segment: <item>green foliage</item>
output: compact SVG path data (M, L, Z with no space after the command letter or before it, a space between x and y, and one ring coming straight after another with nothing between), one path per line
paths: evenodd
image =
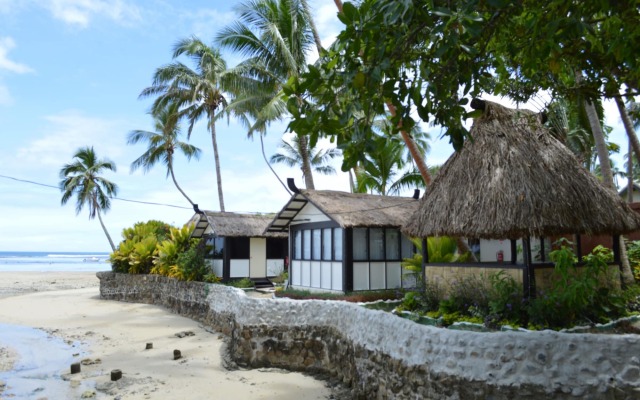
M640 282L640 241L634 241L629 244L627 251L627 255L633 271L634 277L637 282Z
M448 314L458 312L463 315L476 316L483 316L487 314L489 309L489 297L487 284L484 276L474 275L469 275L450 283L447 299L442 300L439 305L439 311L443 314Z
M533 2L459 0L445 2L381 0L364 0L353 4L347 2L338 16L345 25L334 43L306 73L292 78L284 89L292 117L289 130L317 137L328 134L334 137L339 147L355 141L359 144L344 153L343 171L354 167L373 133L371 127L376 116L383 114L387 103L398 111L392 122L396 131L400 126L408 130L417 125L416 114L422 121L441 126L456 150L460 149L469 134L462 121L477 115L465 108L470 99L484 93L502 94L522 103L543 89L572 98L578 91L590 98L616 95L624 83L632 93L640 89L640 74L636 45L640 40L640 12L636 3L595 1L575 2L560 0ZM582 71L584 77L580 87L566 82L566 76L574 76L575 71Z
M248 278L241 278L243 279L233 280L229 281L226 285L238 288L253 288L254 284L252 280Z
M205 264L204 255L205 255L204 246L199 245L200 239L192 239L191 245L186 251L179 254L176 266L172 268L172 276L178 279L188 281L203 281L204 277L208 272Z
M213 273L208 273L203 276L203 281L209 283L220 283L222 279L215 274Z
M526 317L526 310L523 295L523 289L521 284L517 282L514 278L502 271L489 275L489 310L491 314L500 316L501 319L514 320L521 320Z
M550 257L555 264L554 277L550 290L540 293L531 303L529 307L529 319L532 324L553 328L571 326L577 323L588 323L603 322L625 314L625 300L623 294L614 288L610 283L611 278L608 274L608 264L612 259L612 251L601 246L597 246L590 255L583 257L584 267L579 271L576 267L576 259L570 247L565 245L550 253Z

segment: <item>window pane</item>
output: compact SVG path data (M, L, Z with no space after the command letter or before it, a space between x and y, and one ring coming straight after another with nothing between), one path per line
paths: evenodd
M301 255L302 255L301 251L302 247L302 231L298 230L299 231L295 231L295 237L294 252L295 250L294 258L298 260L302 258Z
M213 258L220 259L224 258L223 257L224 243L224 238L220 237L216 237L213 241Z
M370 260L384 260L384 228L369 228L369 242Z
M303 255L303 259L307 260L311 259L311 231L309 230L304 230L303 233L303 247L302 251Z
M228 239L228 243L229 259L250 259L250 241L248 237L233 237Z
M402 254L402 258L412 258L414 254L414 246L412 242L408 238L403 235L402 234L401 242L402 250L401 248Z
M343 233L342 228L334 228L333 232L334 236L334 240L333 243L334 247L334 251L333 256L334 254L334 260L340 261L344 258L342 258L343 252Z
M322 232L323 237L322 258L324 260L331 260L332 256L332 245L331 234L332 230L330 229L323 229Z
M386 260L396 260L400 259L399 242L399 231L396 229L389 228L385 230L386 238Z
M319 229L315 229L311 232L313 232L313 244L312 242L313 250L312 255L314 260L319 260L321 257L321 230Z
M353 228L353 260L368 260L367 243L367 228Z

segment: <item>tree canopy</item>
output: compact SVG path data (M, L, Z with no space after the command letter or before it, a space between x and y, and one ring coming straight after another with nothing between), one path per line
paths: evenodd
M393 119L395 130L411 129L419 120L441 126L456 150L460 148L469 134L462 122L474 114L465 107L472 98L488 93L507 96L522 103L542 89L568 96L579 92L591 99L603 96L617 96L623 84L631 95L638 91L639 73L636 44L640 39L640 13L637 0L616 2L551 0L546 2L494 0L481 1L473 0L444 1L434 0L365 0L357 4L347 2L338 16L345 26L334 43L306 73L290 79L285 91L289 95L288 108L293 117L289 129L312 134L312 140L323 134L335 137L339 144L372 136L371 126L375 117L384 113L386 103L390 102L397 111ZM580 70L584 76L579 85L573 84L575 75ZM346 157L343 169L351 168L355 161Z

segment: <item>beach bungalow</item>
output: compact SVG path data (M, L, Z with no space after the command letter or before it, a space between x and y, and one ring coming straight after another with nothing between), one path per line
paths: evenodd
M610 239L617 263L619 263L619 235L637 230L640 226L640 217L611 189L605 187L579 163L571 151L551 135L542 123L540 115L528 110L506 108L498 104L476 99L470 104L484 113L474 121L470 134L473 139L466 142L461 150L452 155L440 170L417 209L403 228L403 233L414 237L447 236L480 239L481 260L490 262L440 265L429 263L428 253L424 259L427 280L443 282L492 271L503 270L522 282L525 294L535 296L537 282L542 284L554 266L547 257L551 241L547 238L569 237L574 241L578 258L582 255L581 236L607 235ZM483 243L489 253L483 255Z
M289 234L290 241L289 252L290 263L289 282L293 288L306 290L343 292L399 288L416 285L414 279L404 279L401 259L413 256L415 250L412 242L400 233L400 228L417 208L419 191L412 198L350 193L326 190L299 190L292 179L288 179L288 184L293 193L291 199L270 223L267 232L278 234Z
M265 278L274 277L284 271L288 249L287 232L264 232L272 219L272 216L253 214L241 214L229 212L197 211L190 222L196 225L192 234L192 238L204 238L211 249L207 257L209 263L214 273L225 281L235 278L250 278L255 281L264 282Z

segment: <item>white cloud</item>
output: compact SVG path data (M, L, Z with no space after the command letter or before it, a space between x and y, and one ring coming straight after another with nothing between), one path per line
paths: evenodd
M7 57L8 52L16 46L14 40L10 37L0 37L0 70L4 69L12 72L21 74L24 73L33 72L33 69L24 64L17 63L11 60Z
M58 19L68 24L86 28L94 17L101 16L115 21L119 23L126 24L141 19L141 14L139 9L136 5L130 4L122 0L49 0L45 5L56 19Z
M61 114L46 116L44 119L47 125L43 129L43 133L36 139L28 143L28 145L19 149L16 155L17 159L21 161L21 165L27 165L34 168L45 168L52 167L57 168L71 160L73 154L78 148L94 144L98 156L114 159L121 155L123 151L123 141L114 139L121 134L124 141L126 130L122 121L104 119L86 116L77 111L67 111Z
M192 34L198 37L206 43L211 43L216 33L219 31L220 27L226 26L231 21L235 20L237 16L232 12L221 12L215 9L200 9L193 11L186 11L181 14L181 18L190 26L190 30Z

